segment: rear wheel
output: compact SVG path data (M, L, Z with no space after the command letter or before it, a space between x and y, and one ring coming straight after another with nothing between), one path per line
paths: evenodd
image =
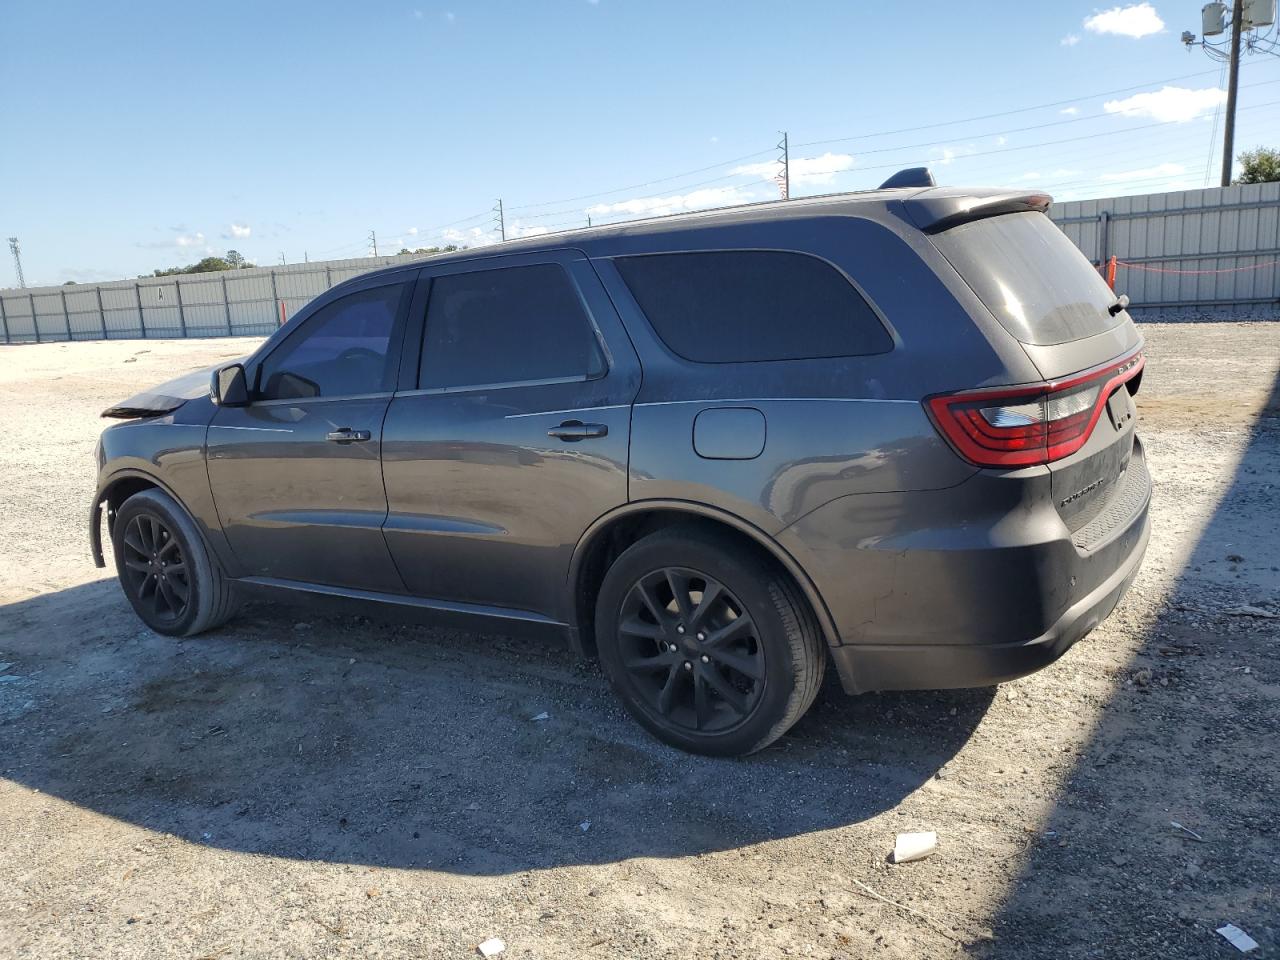
M117 570L123 591L139 617L155 632L173 636L188 636L213 628L228 619L236 609L231 586L190 517L172 498L160 490L149 489L128 497L117 512L111 531Z
M714 755L741 755L761 749L786 732L813 703L826 665L821 636L807 604L783 572L732 537L690 526L659 531L628 548L608 570L600 591L596 618L599 658L612 687L632 715L659 739L685 750Z

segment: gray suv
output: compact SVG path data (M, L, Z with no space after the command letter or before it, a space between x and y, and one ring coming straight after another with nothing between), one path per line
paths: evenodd
M830 661L847 692L988 685L1045 667L1110 613L1134 576L1147 543L1150 484L1134 422L1143 340L1119 299L1045 215L1049 197L1019 192L908 187L694 214L509 243L370 272L323 293L240 364L181 379L106 411L125 420L102 433L91 532L98 566L103 509L124 594L152 630L187 636L222 624L248 590L345 599L501 632L553 632L599 663L623 704L656 737L686 750L731 756L760 749L784 733L811 705Z

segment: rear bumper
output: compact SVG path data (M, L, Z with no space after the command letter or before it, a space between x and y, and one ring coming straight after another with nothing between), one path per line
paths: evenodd
M1048 471L1043 468L998 473L985 471L951 489L894 495L855 496L832 502L782 531L777 539L801 562L819 591L837 629L830 651L847 692L984 686L1021 676L1048 665L1111 613L1138 571L1149 538L1150 482L1141 445L1135 440L1129 478L1096 519L1072 533L1056 510Z
M833 648L831 652L845 691L852 694L878 690L942 689L987 686L1024 676L1050 665L1112 613L1128 590L1139 569L1150 535L1149 510L1144 507L1139 523L1130 531L1135 539L1124 564L1095 589L1071 606L1046 632L1028 641L1002 644L849 644Z

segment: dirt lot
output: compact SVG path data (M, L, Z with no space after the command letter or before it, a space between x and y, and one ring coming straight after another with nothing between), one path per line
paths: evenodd
M493 935L516 957L1236 957L1214 928L1235 922L1263 945L1254 956L1280 956L1280 840L1276 801L1280 763L1280 324L1146 325L1150 359L1138 406L1157 489L1155 532L1140 579L1115 615L1050 670L991 690L844 697L834 686L781 744L743 762L693 758L653 743L615 707L597 671L554 645L256 607L220 631L179 643L148 632L88 558L85 530L98 410L148 384L247 350L251 341L81 343L0 348L0 417L7 432L0 481L0 957L466 957ZM940 851L916 864L887 865L895 831L937 829Z

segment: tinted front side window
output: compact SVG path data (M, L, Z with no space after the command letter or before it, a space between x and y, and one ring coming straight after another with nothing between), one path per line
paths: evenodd
M665 254L620 258L614 262L656 332L673 352L688 360L707 363L766 361L864 355L887 352L893 342L873 310L846 278L825 261L804 254L766 251L730 251Z
M390 389L390 340L405 284L397 284L361 291L341 298L320 309L273 351L263 363L259 379L261 399L294 399L308 397L346 396L381 392Z
M428 305L419 381L419 388L469 387L533 381L594 378L605 371L604 359L588 316L566 272L556 264L541 264L443 276L433 279Z

